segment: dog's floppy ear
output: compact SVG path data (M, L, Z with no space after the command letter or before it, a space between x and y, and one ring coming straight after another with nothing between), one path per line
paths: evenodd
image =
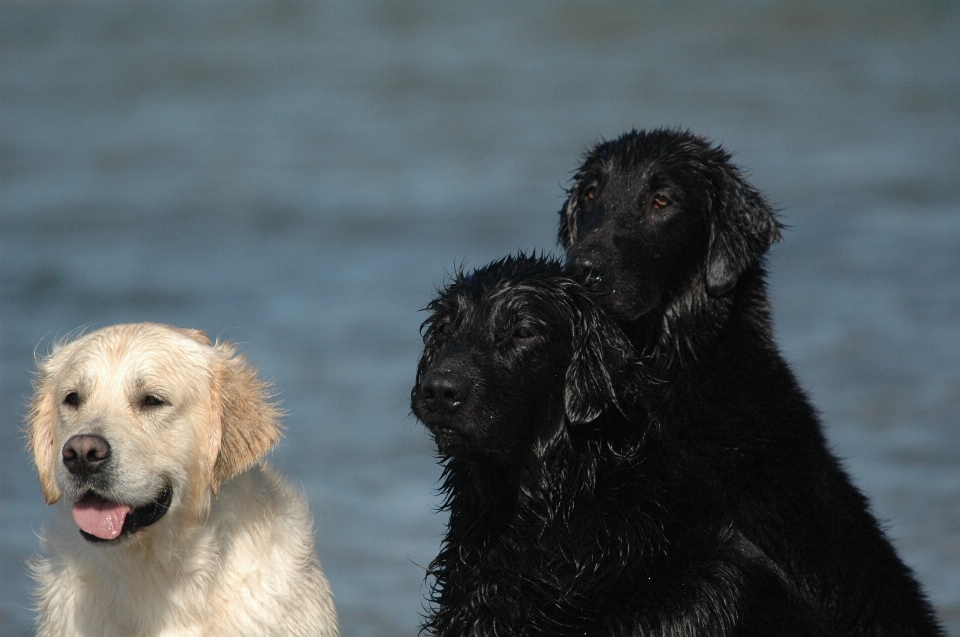
M214 347L220 359L219 369L214 372L212 391L214 418L219 421L219 427L214 427L214 435L220 439L211 441L216 454L212 469L211 490L215 496L223 482L252 466L278 441L281 431L279 410L269 400L271 396L268 384L260 380L242 355L237 355L231 343L219 343Z
M713 185L717 194L710 215L710 240L706 268L706 289L711 296L720 296L730 291L735 285L740 275L759 260L775 241L779 240L781 226L775 217L774 212L758 191L746 183L736 168L725 165L718 168Z
M212 343L204 331L195 329L175 327L173 326L168 326L172 329L204 346L211 346Z
M576 224L577 193L576 193L576 184L568 193L567 199L564 205L559 212L560 218L558 233L558 241L562 247L567 248L572 244L575 239L577 231Z
M565 376L564 402L567 419L574 425L589 423L594 420L610 407L619 407L616 385L626 366L634 359L633 347L620 329L588 299L578 299L573 334L573 354Z
M41 488L45 503L49 505L56 502L63 496L55 480L55 468L57 460L57 453L55 437L55 425L57 402L51 373L42 362L39 373L34 383L34 395L30 403L27 419L27 441L38 471Z

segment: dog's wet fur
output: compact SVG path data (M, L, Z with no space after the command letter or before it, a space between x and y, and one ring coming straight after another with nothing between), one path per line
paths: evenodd
M607 308L618 316L654 379L649 396L654 414L690 455L707 464L719 477L739 528L781 566L807 598L822 607L839 635L942 635L929 603L870 512L867 500L855 487L827 447L817 415L774 343L765 286L764 256L782 229L766 199L744 179L726 151L701 137L679 130L632 131L587 152L560 213L559 240L566 249L568 272L596 288Z
M412 409L433 435L444 467L445 507L451 514L441 551L430 567L432 604L423 630L437 636L588 635L821 635L820 622L775 565L733 526L707 474L696 469L645 412L641 395L647 380L625 335L596 305L585 288L561 274L561 265L553 260L522 256L503 259L469 274L461 273L428 307L431 315L424 325L424 348L412 394Z

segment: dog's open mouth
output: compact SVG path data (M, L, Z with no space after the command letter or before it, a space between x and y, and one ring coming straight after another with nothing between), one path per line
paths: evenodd
M168 483L147 504L135 507L105 499L93 493L89 493L75 503L73 507L73 516L82 536L91 542L106 542L115 541L140 529L154 524L164 516L170 505L172 497L172 490Z

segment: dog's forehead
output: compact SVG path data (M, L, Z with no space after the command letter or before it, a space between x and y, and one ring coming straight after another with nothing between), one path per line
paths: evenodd
M550 307L556 307L564 296L560 286L553 281L533 279L514 279L508 278L499 281L485 289L474 301L471 305L472 312L480 319L498 322L509 320L519 314L538 314Z
M503 258L468 274L459 274L454 282L445 289L437 300L431 304L435 317L454 315L460 318L468 316L487 317L504 309L521 307L541 301L549 296L562 293L563 281L568 281L563 275L561 261L547 257L522 255Z
M106 328L86 335L56 350L47 362L60 383L90 383L103 377L118 378L141 386L162 378L189 377L195 380L208 375L211 362L212 348L178 330L161 326L135 324Z
M657 188L674 185L678 182L685 182L695 178L699 175L696 165L673 158L666 160L655 157L637 157L614 155L598 161L596 167L584 178L583 183L598 181L608 188L613 187L623 190L637 192L651 188Z
M727 156L721 148L711 148L706 141L690 135L667 131L654 131L650 133L634 133L625 135L619 139L601 144L589 155L582 168L581 184L596 180L608 183L619 182L632 187L658 187L662 185L654 182L667 180L684 182L702 177L715 164L724 162Z

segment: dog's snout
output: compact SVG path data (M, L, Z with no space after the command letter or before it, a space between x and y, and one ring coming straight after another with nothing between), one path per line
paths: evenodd
M568 251L566 263L567 268L578 274L585 275L593 274L599 264L599 260L594 251L581 249L572 249Z
M470 383L463 375L449 372L431 372L426 375L420 385L420 393L426 407L430 411L436 412L453 413L459 408L470 392Z
M62 450L63 463L71 474L81 476L98 472L104 463L111 456L111 448L107 440L97 435L87 434L85 435L76 435L67 440Z
M596 265L594 259L586 255L580 255L572 261L573 267L581 271L589 271L595 268Z

